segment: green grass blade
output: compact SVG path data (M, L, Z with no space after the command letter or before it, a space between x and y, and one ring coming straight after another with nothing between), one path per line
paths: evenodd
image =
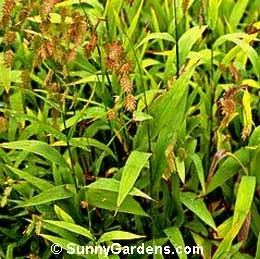
M196 194L189 192L182 192L180 195L181 201L184 205L196 215L203 221L208 225L214 229L216 229L216 226L211 214L210 213L207 208L205 204L202 200L198 198Z
M126 213L142 216L146 217L150 216L142 209L141 205L130 196L127 196L122 203L119 209L117 206L117 197L118 197L117 193L113 192L95 189L89 189L85 191L86 195L86 199L88 203L94 207L96 207L112 211L116 211Z
M247 6L249 2L249 0L238 0L234 5L234 6L230 15L229 22L230 27L231 25L232 31L236 31L235 30L239 23L242 17L245 12Z
M29 183L33 185L39 189L43 191L46 190L50 189L54 187L54 185L45 180L42 179L38 177L36 177L27 172L23 170L23 171L8 165L6 167L12 171L13 173L17 175L21 178L25 180Z
M139 3L139 7L136 13L136 14L130 24L130 26L127 30L127 36L128 38L125 42L124 46L126 49L129 43L129 40L128 39L132 39L132 38L137 27L139 18L143 8L144 0L141 0L140 5Z
M260 232L258 236L257 249L255 258L260 258Z
M94 189L110 191L118 193L119 191L120 185L120 181L117 180L112 178L98 178L95 182L90 184L85 187L91 189ZM131 191L130 190L129 195L133 196L137 196L150 200L152 200L152 198L137 188L133 187Z
M119 190L117 201L117 207L121 207L120 206L126 197L132 189L143 167L144 167L151 155L151 154L146 153L137 151L133 151L130 155L125 165L122 173L122 177L120 181L120 185Z
M203 167L202 161L198 154L194 153L196 154L191 155L190 157L192 160L194 164L198 175L199 181L200 181L203 192L204 193L206 193L205 178Z
M209 193L219 187L238 172L241 168L241 164L246 165L250 162L250 151L244 148L239 149L234 155L236 156L237 160L230 156L225 161L218 169L210 182L207 188L207 193ZM238 163L237 159L238 161L239 159L240 163Z
M77 225L76 224L64 221L46 220L43 221L53 225L57 226L57 227L65 229L69 231L86 237L91 240L95 240L95 238L91 233L89 230L84 227Z
M103 234L98 241L98 243L107 242L107 241L120 240L129 240L145 238L145 236L141 235L137 235L129 232L121 231L111 231Z
M256 181L255 177L249 176L243 176L240 183L237 195L236 203L235 204L234 214L231 229L220 244L216 252L215 253L213 258L217 259L226 254L231 248L232 242L239 232L243 224L247 217L251 207L254 195L256 185Z
M219 8L222 1L223 0L209 0L208 5L208 21L211 29L214 30L217 24L217 21L219 17Z
M56 186L50 189L48 189L33 197L21 203L20 203L18 207L30 207L34 206L48 203L59 200L67 199L73 196L73 194L70 190L69 187L74 187L72 186L67 185L64 185L60 186Z
M182 235L181 231L176 227L172 227L165 229L164 232L167 236L174 247L185 247L185 244ZM187 259L187 255L185 253L181 253L177 256L181 259Z
M52 162L63 167L68 168L69 168L69 166L65 160L58 151L48 145L47 143L39 141L33 140L20 140L22 141L17 141L5 143L1 143L0 146L1 147L9 149L14 149L23 150L39 155Z

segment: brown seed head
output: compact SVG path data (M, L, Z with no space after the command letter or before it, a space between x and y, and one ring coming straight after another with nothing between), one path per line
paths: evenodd
M129 74L131 72L133 68L132 67L132 63L130 61L126 61L120 68L120 74Z
M70 39L75 43L73 44L78 45L82 44L83 41L87 30L87 25L85 21L83 16L82 16L77 12L76 11L73 15L73 23L70 25L68 33L69 33Z
M5 33L3 41L6 45L11 45L16 39L16 32L12 31L9 31Z
M39 55L42 60L44 60L48 58L51 58L53 56L55 49L55 48L54 44L50 41L44 41L41 46L39 51Z
M127 75L123 75L120 80L120 84L122 87L125 93L130 94L132 92L133 88L132 82L129 76Z
M20 12L19 17L19 19L20 21L24 21L30 14L30 10L31 10L28 6L24 6Z
M112 109L111 109L107 112L107 116L108 120L112 121L116 119L116 114L114 110Z
M13 64L15 56L14 52L11 50L7 50L9 51L4 52L4 63L6 67L11 68Z
M182 2L182 7L184 15L187 11L189 6L189 4L190 0L185 0Z
M84 49L85 49L86 56L89 57L96 47L98 38L97 39L97 34L95 33L94 32L91 36L89 43L85 45Z
M11 14L16 5L16 1L14 0L5 0L3 3L2 12L2 16L1 25L2 27L6 26L9 22L10 20Z
M1 116L0 117L0 133L3 133L7 131L8 129L8 121L5 117Z
M76 49L74 48L70 49L66 54L66 59L68 62L72 62L76 59L77 53Z
M127 111L131 112L135 111L136 107L136 102L135 97L131 94L130 94L126 96L125 101L125 107Z
M122 45L119 41L116 41L112 43L107 45L107 50L108 58L112 60L116 60L119 61L122 57L124 53L124 51Z
M45 34L46 33L49 31L51 24L51 22L49 18L48 17L41 22L39 28L40 26L40 31Z
M51 92L55 93L59 93L60 91L60 85L57 83L56 82L49 84L49 86L48 87Z
M43 3L42 9L41 12L42 10L42 15L45 16L46 16L51 12L54 7L56 3L58 3L59 0L45 0Z
M89 205L87 201L82 201L80 202L81 208L86 209L90 206Z
M107 58L106 63L106 68L115 72L117 72L120 67L120 64L118 60L114 60Z
M22 87L25 88L30 88L28 87L30 84L30 72L29 70L25 70L23 71L22 72L21 77L22 83Z

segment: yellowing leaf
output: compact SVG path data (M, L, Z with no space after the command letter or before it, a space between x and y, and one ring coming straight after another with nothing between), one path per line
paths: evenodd
M252 79L246 79L242 81L242 85L244 85L259 89L260 89L260 83Z
M242 101L243 105L243 126L242 137L244 140L250 135L252 128L253 121L252 116L251 99L250 94L247 89L246 91L245 89Z

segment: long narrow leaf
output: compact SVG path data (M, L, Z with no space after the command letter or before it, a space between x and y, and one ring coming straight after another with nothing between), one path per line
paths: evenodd
M232 242L239 232L243 224L247 217L251 207L254 195L256 183L256 178L251 176L243 176L240 183L238 191L237 196L232 224L232 227L219 246L215 254L214 253L214 258L219 258L229 251L231 248Z
M121 231L110 231L112 232L107 232L102 235L98 241L100 243L115 240L130 240L144 238L146 237L142 235L137 235L129 232Z
M13 149L24 150L28 152L31 152L35 154L39 155L52 162L63 167L68 168L69 166L65 160L58 151L48 145L47 143L39 141L33 140L20 140L22 141L17 141L5 143L1 143L0 146L1 147L9 149Z
M36 177L32 175L25 171L20 170L14 167L10 166L7 165L7 169L8 167L12 172L36 187L43 191L43 190L47 190L54 187L54 185L45 180L42 179L38 177Z
M185 244L180 230L176 227L171 227L166 229L165 228L164 232L167 236L174 247L180 247L184 248L185 246ZM181 253L177 256L181 259L187 259L187 255L185 253Z
M85 228L81 226L77 225L76 224L63 221L45 220L43 221L46 222L50 224L52 224L56 226L67 230L77 234L82 235L90 239L91 240L95 240L95 238L88 229Z
M216 229L216 226L214 221L204 202L196 196L196 194L189 192L182 192L180 198L181 198L181 202L190 210L195 214L203 221L208 225L214 229Z
M66 199L72 197L73 193L69 190L74 187L73 186L67 185L64 185L60 186L56 186L52 188L46 190L35 196L19 204L19 207L29 207L44 204L54 201Z
M148 160L151 155L152 154L137 151L133 151L130 155L125 165L122 173L122 177L120 183L119 191L117 201L117 207L121 207L120 206L126 197L132 189L143 167L144 167Z

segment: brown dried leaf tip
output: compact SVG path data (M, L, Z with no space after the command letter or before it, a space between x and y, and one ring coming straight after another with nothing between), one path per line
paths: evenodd
M236 104L235 97L236 93L241 89L239 88L230 88L224 95L224 97L219 100L219 103L222 115L224 115L224 117L222 121L221 126L226 127L228 126L230 122L234 117L236 113Z
M219 68L222 73L226 73L230 74L232 78L235 83L239 83L240 79L241 81L241 76L240 72L237 68L232 62L229 66L225 66L224 64L220 64L219 67Z
M239 70L235 67L233 63L228 67L230 74L231 74L233 79L235 82L239 82L241 78L241 76Z
M131 7L133 5L134 1L135 0L126 0L129 4Z
M255 27L254 24L252 24L246 27L246 33L250 35L252 34L259 33L260 31L260 29Z
M251 216L251 212L250 211L246 218L241 229L240 230L239 234L238 234L237 238L239 242L242 241L246 241L248 238L250 227L251 222L252 218Z

